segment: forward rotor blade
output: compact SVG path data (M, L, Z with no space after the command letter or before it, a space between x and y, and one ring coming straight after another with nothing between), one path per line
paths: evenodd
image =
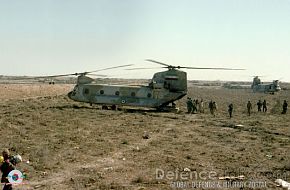
M50 78L63 77L68 76L72 76L76 75L74 76L78 75L78 73L74 73L74 74L69 74L55 75L46 76L42 76L30 77L35 79L44 78Z
M68 76L74 76L85 75L96 72L107 70L118 68L130 66L134 65L132 64L127 64L129 65L124 65L112 67L107 68L103 69L96 70L94 71L84 72L78 73L64 74L56 75L42 76L28 77L24 79L34 79L49 78L63 77ZM105 77L108 75L94 75L97 76Z
M106 69L101 69L93 71L85 72L87 74L101 71L113 69L118 68L131 66L134 64L127 64L129 65L124 65L112 67L104 68Z
M14 79L11 80L23 80L38 79L53 78L67 76L71 76L76 74L65 74L63 75L59 75L45 76L36 76L22 77L18 77Z
M16 76L18 77L10 77L6 79L11 80L22 80L33 79L35 78L22 76L20 77Z

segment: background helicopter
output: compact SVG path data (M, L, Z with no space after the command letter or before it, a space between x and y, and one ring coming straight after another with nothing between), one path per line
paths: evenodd
M258 77L260 76L254 76L252 85L251 86L251 87L254 93L255 92L260 92L274 94L276 92L282 91L281 90L281 88L279 84L279 80L273 80L273 82L272 83L264 84L262 83L260 78Z
M75 101L102 105L103 109L108 109L109 107L114 110L119 106L130 106L152 108L159 110L168 110L175 109L175 101L180 99L187 94L187 73L178 69L203 69L226 70L240 70L242 69L220 68L204 68L192 67L174 66L152 60L146 60L160 65L168 71L159 72L155 73L152 79L148 85L144 86L116 85L106 85L96 84L93 79L87 76L89 74L105 70L129 66L132 65L125 65L88 72L62 75L48 76L49 77L58 77L74 75L78 76L77 83L72 91L67 94L69 98ZM126 70L149 69L147 68L134 68Z

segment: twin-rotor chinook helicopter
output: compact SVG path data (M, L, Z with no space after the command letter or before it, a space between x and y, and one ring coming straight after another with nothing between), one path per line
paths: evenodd
M73 75L77 76L77 83L72 91L68 93L68 97L72 100L79 102L85 102L85 103L102 105L103 110L110 108L114 110L118 107L129 106L151 108L162 111L176 109L174 102L184 97L187 93L187 73L178 69L201 69L224 70L244 70L242 69L220 68L210 68L188 67L170 65L152 60L146 60L160 65L168 71L159 72L155 73L149 84L145 86L111 85L96 84L94 79L86 75L101 71L123 67L132 66L130 65L125 65L107 68L89 72L62 75L46 76L49 77L60 77ZM126 70L145 69L147 68L135 68Z
M253 82L251 86L251 87L254 93L255 92L260 92L274 94L276 92L282 91L281 90L281 88L279 84L279 80L273 80L273 82L268 84L263 84L260 79L259 76L255 76L253 80Z

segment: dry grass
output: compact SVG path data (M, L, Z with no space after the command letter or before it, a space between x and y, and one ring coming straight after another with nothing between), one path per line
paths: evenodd
M29 164L23 163L19 166L20 170L25 170L28 176L26 185L19 186L15 189L170 189L171 180L157 180L155 173L157 168L169 171L180 171L187 168L193 171L215 171L222 177L225 171L237 174L240 170L248 179L252 178L259 180L266 181L269 189L277 189L273 183L276 177L269 174L287 174L289 182L290 146L289 114L281 115L281 104L283 100L289 98L289 90L276 95L254 94L244 90L237 90L189 87L189 95L193 98L202 98L208 102L212 99L218 103L218 113L216 117L212 117L207 109L205 114L199 114L189 115L185 113L185 99L179 101L178 105L183 112L178 114L172 113L160 113L141 111L130 113L122 111L105 111L95 107L71 101L65 95L72 85L0 85L7 90L1 91L0 118L0 130L1 148L8 147L12 152L21 154L25 160L30 160ZM246 104L248 100L256 101L259 99L266 99L269 104L269 113L255 113L250 118L246 114ZM227 107L228 103L233 103L235 108L233 118L229 119L227 113ZM149 139L142 138L145 132L149 134ZM260 174L257 179L256 173Z

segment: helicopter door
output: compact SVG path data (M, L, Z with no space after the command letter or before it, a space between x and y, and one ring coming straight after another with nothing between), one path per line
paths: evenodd
M164 87L164 88L169 90L173 90L175 85L176 85L177 80L178 82L178 77L176 76L165 76Z
M87 97L89 97L91 93L89 88L85 87L84 89L83 87L83 95Z

